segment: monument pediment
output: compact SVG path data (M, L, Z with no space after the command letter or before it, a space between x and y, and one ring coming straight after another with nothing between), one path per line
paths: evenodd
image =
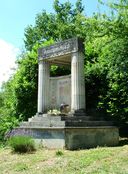
M70 61L70 57L71 53L72 53L76 52L81 51L83 52L84 48L84 45L82 39L76 37L76 38L69 39L58 43L53 44L53 45L40 48L38 52L39 58L38 56L39 61L46 61L44 60L53 62L57 63L68 64L72 61Z

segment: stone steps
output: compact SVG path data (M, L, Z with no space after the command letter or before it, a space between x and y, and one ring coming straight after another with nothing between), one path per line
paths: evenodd
M42 117L44 116L40 117L35 116L27 120L30 122L37 121L38 122L51 121L61 121L61 117L59 116L52 116Z
M22 122L20 125L20 129L22 127L27 127L25 128L30 127L64 127L65 125L65 121L58 121L50 120L52 121L48 120L50 121L45 121L41 122L37 121L26 122Z
M87 127L102 126L114 126L114 123L110 121L85 121L81 120L83 121L79 121L69 120L71 121L66 121L65 124L66 127Z
M85 121L103 121L104 119L100 117L84 116L63 116L62 115L61 120L69 121L71 120L78 121L82 121L80 120Z
M108 121L102 120L104 119L100 117L84 116L84 112L80 111L82 112L76 112L78 115L79 113L82 115L78 116L63 116L51 116L47 114L43 114L42 116L33 116L33 117L28 119L28 122L21 122L20 125L21 128L28 128L26 127L33 128L37 127L35 128L56 127L87 127L104 126L114 126L114 123L110 121Z
M28 118L28 122L46 122L44 123L51 122L56 122L60 123L62 121L73 121L71 120L76 121L80 121L78 122L83 121L104 121L103 118L99 117L85 116L53 116L49 117L51 116L45 117L39 117L35 116L37 117L33 117L29 119Z
M82 121L84 120L80 121L69 120L67 121L48 121L40 122L36 121L32 122L22 122L20 125L20 127L87 127L102 126L114 126L114 123L110 121Z
M82 116L86 116L86 114L84 113L74 113L73 116L78 116L78 117Z
M84 109L79 109L74 111L76 112L74 113L86 113L86 110Z

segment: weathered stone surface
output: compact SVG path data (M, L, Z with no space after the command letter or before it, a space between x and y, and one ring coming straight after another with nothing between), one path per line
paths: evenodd
M100 146L114 146L118 145L119 139L119 135L118 128L114 127L92 127L88 128L84 127L86 128L70 128L65 130L65 145L67 149L76 150L74 149L79 149L90 148Z
M85 109L86 108L85 99L85 87L84 70L84 54L81 52L77 52L72 54L71 69L71 85L72 83L71 94L72 98L71 103L71 111L74 112L75 112L75 110Z
M11 134L14 136L17 135L23 135L32 136L30 137L34 138L35 142L43 146L44 147L52 149L57 148L65 148L65 133L64 128L44 128L46 127L42 128L32 128L26 127L28 128L15 128L12 132Z
M38 53L39 57L39 62L40 60L44 60L50 58L52 58L50 59L57 57L69 54L80 51L83 51L84 49L83 41L81 39L77 38L71 38L73 39L69 39L55 44L50 46L44 47L39 49Z
M44 47L39 49L39 74L38 95L38 112L40 113L44 113L49 109L58 109L61 104L64 103L68 105L69 105L71 111L73 112L76 110L81 109L85 109L85 91L84 70L84 55L83 53L84 49L84 45L83 41L79 38L72 38L55 44L47 47ZM71 65L71 80L69 79L65 79L65 77L61 77L57 78L57 82L55 82L55 77L49 84L49 64L56 64L67 65L67 64ZM49 88L50 85L50 90Z
M65 121L61 121L61 117L59 116L54 116L40 117L34 116L36 117L33 117L30 121L26 122L22 122L20 123L20 127L25 128L29 127L30 128L36 128L51 127L65 127Z
M102 126L114 126L114 123L110 121L92 121L78 120L79 121L73 120L69 120L65 122L65 126L68 127L92 127L99 126L97 127Z
M83 115L85 116L80 116L82 115L78 116L71 115L69 116L61 116L61 120L66 120L64 121L68 120L66 121L70 120L68 121L72 120L76 121L74 120L79 121L95 121L99 120L103 121L103 118L99 117L87 116Z
M50 66L48 62L40 62L39 64L38 79L38 113L43 113L47 111L49 107L49 96L50 98L49 91L50 89L49 88L50 84L49 86L50 80Z
M67 75L65 76L55 77L51 77L50 80L50 102L49 107L52 109L59 109L61 104L64 103L69 105L70 108L71 106L71 75Z
M15 131L11 134L15 135L17 134L24 135L28 135L33 137L36 142L42 144L42 146L49 148L65 148L73 150L75 149L86 148L90 148L98 146L114 146L118 144L119 138L118 128L114 126L114 123L109 121L99 120L101 119L100 117L82 116L52 116L48 114L44 114L41 116L33 116L29 122L22 122L20 126L20 128L15 129ZM81 112L79 111L75 113L84 113L81 109Z
M61 117L59 116L51 116L48 114L44 114L48 116L43 117L45 116L41 115L43 116L36 116L31 119L31 121L36 121L40 122L49 121L53 120L57 122L60 121L61 121Z
M79 149L87 148L91 148L99 146L114 146L118 145L119 139L119 135L118 128L117 128L113 126L107 127L109 126L100 127L102 126L96 127L84 127L80 128L76 127L71 127L67 128L61 127L51 127L35 128L37 127L16 128L11 132L12 136L19 135L25 135L33 137L36 142L44 147L51 148L49 149L58 148L64 148L72 150Z

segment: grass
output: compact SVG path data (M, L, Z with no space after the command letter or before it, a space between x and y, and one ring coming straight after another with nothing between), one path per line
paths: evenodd
M128 174L128 145L122 145L124 146L112 147L108 147L98 148L86 150L73 151L63 150L54 150L40 149L35 152L31 154L20 154L12 153L10 148L5 147L1 147L0 150L0 174L54 174Z

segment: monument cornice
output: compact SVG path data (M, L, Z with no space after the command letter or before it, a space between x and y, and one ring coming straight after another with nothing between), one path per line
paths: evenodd
M77 37L76 37L74 38L73 38L59 42L49 46L43 47L38 50L38 59L39 61L55 58L60 57L61 59L61 56L68 55L70 55L72 53L80 51L80 52L84 52L84 45L83 40Z

